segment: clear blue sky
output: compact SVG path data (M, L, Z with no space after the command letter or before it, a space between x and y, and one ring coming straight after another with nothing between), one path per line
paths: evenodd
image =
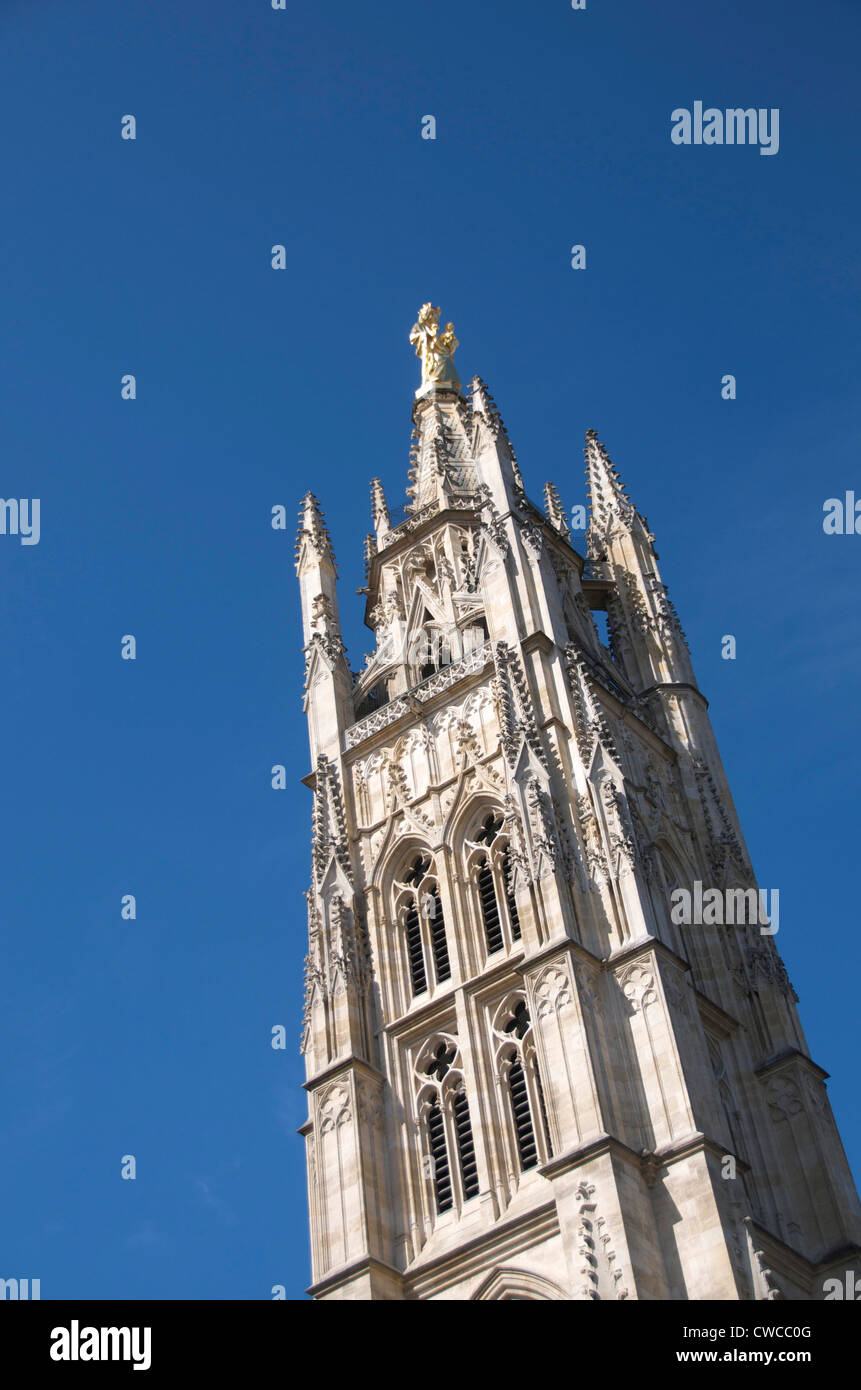
M41 543L0 536L4 816L2 835L2 1277L41 1277L43 1297L267 1298L274 1283L302 1298L308 1278L299 1032L310 816L293 535L270 530L269 509L314 489L324 503L339 559L345 635L354 667L372 640L361 622L362 546L372 474L402 503L417 364L406 339L418 305L430 297L457 326L461 376L481 373L496 396L534 497L551 476L569 506L584 500L582 435L595 427L656 534L664 575L685 626L760 881L781 891L780 938L814 1057L832 1073L831 1096L855 1170L861 1171L857 1060L860 537L825 537L822 502L860 485L858 394L859 259L858 88L861 12L854 0L730 0L720 5L623 0L457 3L333 0L272 11L268 0L4 2L0 14L3 496L41 498ZM780 108L780 149L673 146L669 113L692 103ZM272 764L287 764L289 790L270 790ZM137 922L120 920L122 894L137 895ZM287 245L287 272L269 268L272 244ZM722 634L737 635L738 660L720 660ZM138 400L120 400L124 372L137 375ZM587 246L587 270L569 268L571 244ZM137 662L120 661L124 633L137 636ZM268 1045L276 1023L288 1027L287 1054ZM136 1155L137 1181L120 1181L121 1157ZM423 114L438 118L436 142L419 138ZM738 400L721 400L723 374L737 375ZM137 142L119 139L124 114L137 117Z

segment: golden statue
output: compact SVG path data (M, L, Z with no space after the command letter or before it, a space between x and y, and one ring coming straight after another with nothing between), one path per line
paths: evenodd
M411 331L409 339L422 363L422 392L428 387L435 386L446 387L459 391L461 384L452 358L458 345L452 322L447 323L443 332L439 332L439 321L440 309L427 303L420 307L417 321Z

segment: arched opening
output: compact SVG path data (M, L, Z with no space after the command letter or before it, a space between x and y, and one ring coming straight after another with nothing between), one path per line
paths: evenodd
M511 850L502 815L496 811L485 814L475 837L471 867L488 956L497 953L521 939L521 924L513 890Z
M405 939L411 989L413 997L427 992L431 981L438 986L451 978L451 962L449 957L445 919L439 885L431 856L420 852L411 862L400 892L398 909Z
M457 1042L453 1039L438 1035L428 1044L417 1071L423 1082L419 1105L426 1131L429 1168L425 1166L425 1176L431 1177L436 1211L438 1216L479 1194L478 1167L469 1105L459 1061Z
M548 1160L553 1153L549 1119L529 1010L524 996L509 997L498 1015L494 1030L501 1043L498 1055L498 1063L505 1090L512 1133L521 1172L526 1172Z

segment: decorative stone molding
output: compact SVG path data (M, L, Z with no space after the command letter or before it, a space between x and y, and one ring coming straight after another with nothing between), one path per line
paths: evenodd
M575 795L574 802L577 810L585 848L585 864L588 875L590 891L599 891L601 884L606 882L609 876L606 859L601 841L597 818L589 794Z
M642 638L646 637L655 627L649 610L635 576L631 571L617 568L614 572L614 581L618 589L620 610L619 616L621 623L625 623L633 633Z
M623 968L616 976L634 1015L657 1001L658 997L654 973L639 963L635 962Z
M767 1258L762 1250L755 1250L754 1255L757 1273L761 1284L762 1291L761 1296L764 1301L784 1300L784 1295L780 1288L773 1270L768 1267Z
M398 804L407 804L410 799L410 793L404 769L400 760L395 754L391 752L385 765L387 770L387 811L390 815Z
M331 897L329 910L331 945L332 984L339 991L351 986L363 991L367 983L370 969L370 953L366 929L359 923L339 892L335 892Z
M760 942L755 944L748 944L745 953L747 964L754 981L759 977L778 988L785 999L797 1002L798 996L790 982L786 968L773 943Z
M358 1080L358 1111L360 1119L364 1125L373 1130L378 1132L382 1130L384 1104L381 1086L379 1082L363 1077Z
M581 962L574 962L573 969L581 1005L594 1017L600 1013L599 975L597 970L589 968Z
M309 949L304 962L304 992L300 1049L304 1055L311 1047L312 1014L315 996L327 1010L336 995L349 991L359 998L365 997L372 975L372 965L370 943L366 924L346 901L338 888L331 892L322 914L314 887L306 893L308 908Z
M561 863L568 881L578 886L581 891L587 891L593 886L589 880L579 840L576 835L571 833L559 803L555 797L550 797L553 816L553 821L561 855Z
M322 1134L351 1122L352 1116L352 1100L349 1085L340 1079L314 1093L318 1127Z
M312 1021L312 1008L315 991L319 993L321 998L326 998L326 984L320 925L320 917L312 889L306 892L308 919L309 949L304 959L304 991L300 1048L303 1054L307 1052L310 1041L310 1032Z
M660 1171L660 1164L655 1153L647 1149L642 1149L640 1156L640 1165L644 1180L648 1189L653 1189L657 1183Z
M535 561L539 560L544 548L544 537L540 527L531 522L522 521L518 523L521 536L529 553Z
M694 771L704 821L709 840L712 868L716 881L720 879L729 865L734 865L744 876L752 878L752 871L746 861L740 842L722 802L713 776L704 758L693 754L690 761Z
M571 982L567 972L558 965L551 965L544 969L536 978L534 986L534 994L538 1017L542 1018L550 1014L563 1012L571 1002Z
M495 669L494 685L501 728L501 739L509 766L514 768L524 740L543 766L547 768L547 756L539 735L523 669L517 653L504 642L497 642L493 650Z
M527 776L524 789L524 797L530 830L536 879L554 873L560 856L560 848L555 814L550 796L544 791L537 775L533 773Z
M666 642L679 642L688 656L689 654L687 640L674 605L669 597L667 586L654 575L650 575L646 578L656 612L656 623L662 639Z
M608 778L603 781L601 788L601 798L605 813L611 858L611 867L616 873L624 866L633 869L638 861L637 847L627 801L615 780Z
M529 884L532 879L522 820L514 796L507 792L503 799L503 830L508 835L509 855L512 876L511 891L516 891L520 879Z
M481 533L491 548L500 559L505 559L510 552L510 546L503 522L494 503L489 489L486 484L481 484L477 489L481 502L483 520L481 526Z
M502 1301L507 1300L540 1301L570 1301L570 1295L562 1290L559 1286L541 1276L528 1271L514 1268L501 1268L493 1271L479 1286L472 1296L472 1301Z
M769 1108L776 1123L781 1123L800 1113L805 1109L797 1087L791 1080L785 1077L775 1077L768 1085L766 1094Z
M327 635L319 631L311 632L310 641L304 649L305 657L304 680L304 688L307 695L309 688L309 679L315 654L319 656L327 668L332 672L339 657L345 657L346 649L343 642L338 634Z
M491 662L491 645L485 642L460 660L444 667L407 692L348 728L345 735L345 747L348 751L413 711L414 705L420 706L456 684L467 676L481 672Z
M344 805L338 776L335 765L321 753L317 758L312 823L312 860L316 881L320 884L333 855L351 885L353 881L352 869L347 843Z
M595 1186L583 1180L579 1185L577 1194L579 1205L578 1250L585 1261L580 1271L584 1278L580 1296L596 1302L605 1299L625 1300L629 1295L628 1289L624 1286L622 1270L616 1266L616 1255L603 1217L598 1215L594 1199Z
M578 644L569 641L565 649L565 655L574 716L575 734L583 761L588 767L597 740L617 766L622 761L597 697L585 650Z

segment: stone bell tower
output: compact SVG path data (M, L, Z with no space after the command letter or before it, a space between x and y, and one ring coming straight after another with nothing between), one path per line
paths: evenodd
M464 395L452 358L458 341L430 304L423 306L410 338L421 361L406 509L394 515L377 479L371 485L373 532L366 538L366 618L376 645L359 674L349 671L341 638L333 551L318 501L309 493L302 506L296 559L302 597L313 808L303 1040L310 1114L306 1126L314 1297L321 1299L821 1299L826 1278L859 1268L860 1209L818 1065L809 1057L790 986L767 917L729 926L679 922L680 889L748 904L757 886L680 623L660 576L653 536L592 430L585 447L591 514L585 558L574 547L557 490L547 483L542 510L527 497L517 459L491 395L478 377Z

